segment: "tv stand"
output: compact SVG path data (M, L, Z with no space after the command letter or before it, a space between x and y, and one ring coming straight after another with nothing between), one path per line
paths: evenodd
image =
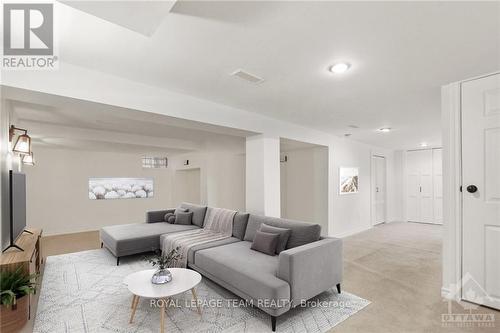
M43 262L40 246L42 231L41 229L30 229L20 234L15 243L10 245L0 256L0 271L13 271L20 269L27 274L41 273L41 265ZM6 325L10 326L8 331L19 332L31 315L31 304L34 298L30 295L20 299L25 303L18 302L18 306L16 312L2 312L0 323L0 331L4 331ZM41 281L37 278L37 282Z
M24 249L19 246L14 243L16 242L11 241L11 244L1 252L4 252L8 250L8 249L13 248L20 250L20 251L24 251ZM32 235L34 235L35 234L31 231L24 229L21 233L21 234L26 233Z

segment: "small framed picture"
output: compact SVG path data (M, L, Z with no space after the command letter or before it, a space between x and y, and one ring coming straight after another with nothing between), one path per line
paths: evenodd
M359 168L355 167L339 167L339 194L343 195L344 194L351 194L358 193L359 189Z

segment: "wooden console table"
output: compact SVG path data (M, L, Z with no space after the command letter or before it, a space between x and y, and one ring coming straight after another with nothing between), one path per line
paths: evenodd
M0 255L0 271L14 271L21 267L23 271L29 274L37 273L40 274L43 261L40 250L40 242L42 233L42 229L25 229L31 233L24 232L19 236L16 242L17 246L21 247L24 251L15 248L11 248L7 250ZM31 315L31 306L32 298L29 294L27 297L23 297L19 303L16 311L4 310L2 305L1 328L1 332L17 332L27 321ZM41 280L37 279L37 282Z

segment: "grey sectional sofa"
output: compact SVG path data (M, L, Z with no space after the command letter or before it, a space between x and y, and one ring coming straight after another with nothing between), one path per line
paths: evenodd
M339 293L343 274L342 239L320 237L321 227L316 224L242 213L237 213L233 222L233 236L220 241L202 244L191 248L188 253L188 266L271 315L272 330L275 331L277 317L294 307L326 290L336 286ZM172 210L155 211L147 213L146 223L106 227L101 230L101 238L104 245L116 256L119 264L119 257L160 248L162 235L202 227L207 207L184 203L180 206L193 211L193 225L176 225L163 222L163 216ZM290 229L291 233L285 249L277 255L272 256L251 249L252 241L257 231L263 223L272 226Z

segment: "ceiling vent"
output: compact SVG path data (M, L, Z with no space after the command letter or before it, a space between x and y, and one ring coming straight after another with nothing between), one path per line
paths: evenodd
M260 77L245 71L241 69L239 69L230 74L232 75L230 76L234 76L239 78L248 82L255 83L255 84L260 83L264 81L264 79Z

